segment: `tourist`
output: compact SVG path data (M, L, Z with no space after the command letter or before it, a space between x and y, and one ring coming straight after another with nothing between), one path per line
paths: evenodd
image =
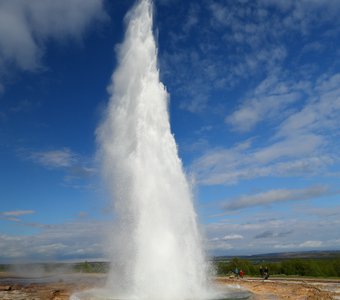
M261 278L264 278L264 271L261 265L259 269Z
M244 274L243 270L241 269L239 273L240 277L243 278Z
M238 278L239 276L239 271L237 267L236 267L234 271L236 277Z
M269 271L267 265L264 269L264 279L268 279L269 277Z

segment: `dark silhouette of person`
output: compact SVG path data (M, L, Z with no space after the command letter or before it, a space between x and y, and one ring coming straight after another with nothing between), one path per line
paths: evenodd
M264 278L264 271L261 265L259 269L261 278Z
M268 279L269 277L269 271L267 265L264 269L264 279Z

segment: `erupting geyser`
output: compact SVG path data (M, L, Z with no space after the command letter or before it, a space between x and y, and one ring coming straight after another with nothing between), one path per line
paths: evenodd
M111 97L104 120L97 130L97 134L104 175L113 195L115 212L117 222L113 232L112 267L108 277L107 290L94 295L74 295L73 299L89 299L100 298L99 294L105 294L105 299L169 299L173 300L206 298L206 266L192 201L191 191L178 156L176 143L170 129L168 109L168 94L160 81L157 63L157 49L152 30L152 0L140 0L128 14L126 18L127 26L124 42L118 47L118 66L113 75L110 89Z
M168 110L168 95L160 80L157 65L157 50L152 30L152 5L150 0L142 0L129 13L127 17L128 24L124 42L119 48L118 53L119 65L112 78L111 97L106 118L98 130L98 137L101 149L105 176L114 196L114 205L119 224L119 229L114 237L113 265L109 279L109 284L114 290L144 298L159 299L163 298L176 299L191 297L195 294L199 295L205 280L205 266L189 187L177 154L177 147L170 129Z

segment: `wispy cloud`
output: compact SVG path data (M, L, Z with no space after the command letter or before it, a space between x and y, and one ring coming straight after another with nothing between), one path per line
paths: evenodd
M260 122L264 120L282 120L287 114L286 109L301 99L305 93L306 83L286 81L280 80L277 74L271 74L258 84L258 85L249 96L247 100L242 101L241 105L231 114L225 118L225 122L232 127L233 130L241 132L246 132L252 130Z
M34 152L32 152L30 157L33 161L45 167L50 168L63 168L72 166L76 161L77 157L70 149L64 148L65 149Z
M321 153L317 150L323 145L320 137L312 135L298 138L293 138L282 141L270 143L267 146L259 147L254 146L255 141L246 140L247 147L239 147L240 144L227 149L220 148L208 150L191 164L190 170L196 179L197 183L205 185L234 184L242 180L271 176L279 177L288 176L305 176L309 177L321 173L325 174L328 168L337 162L336 159L332 153Z
M269 205L274 203L290 201L295 201L308 200L313 199L317 197L328 195L330 192L328 188L324 186L315 186L302 189L291 189L293 190L285 189L280 189L272 190L252 195L247 195L239 197L228 202L223 205L223 208L227 210L234 210L257 206Z
M334 74L326 74L317 79L310 93L313 95L300 110L292 114L281 124L276 136L282 137L295 135L295 136L307 133L318 132L320 136L326 130L334 130L337 135L339 131L338 121L337 117L340 111L340 76L339 72Z
M85 178L92 175L97 171L92 166L92 161L74 152L68 148L61 148L63 149L58 149L42 151L33 151L29 153L25 150L20 152L20 156L24 158L28 159L46 168L51 169L63 169L67 170L68 174L67 179L78 178Z
M24 222L23 221L21 217L22 217L26 215L34 214L37 213L33 210L13 210L15 211L10 211L0 212L0 219L12 222L14 222L22 224L28 224Z
M231 126L231 130L242 132L251 131L258 123L271 121L275 119L275 123L282 122L278 129L277 137L297 136L300 134L314 134L325 129L336 129L336 116L339 112L340 91L339 87L340 79L340 74L335 73L333 74L325 74L314 80L309 80L294 82L283 77L270 75L256 87L252 93L250 100L246 98L238 108L225 119L226 123ZM301 109L298 110L290 105L300 103Z
M65 172L64 181L63 185L75 188L88 188L92 186L87 183L81 181L87 180L93 176L97 171L92 160L74 152L68 148L64 148L60 149L56 149L43 151L30 151L26 149L20 149L17 154L22 158L33 162L49 170L61 170Z
M18 210L14 211L10 211L2 212L0 214L4 216L14 216L16 217L25 215L29 214L33 214L36 212L33 210Z
M200 7L199 5L195 3L191 3L189 9L186 22L183 28L183 29L185 32L189 32L192 27L197 25L198 23L199 15L200 11Z

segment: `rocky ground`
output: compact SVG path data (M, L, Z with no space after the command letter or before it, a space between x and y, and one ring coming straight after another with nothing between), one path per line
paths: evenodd
M73 292L80 291L95 287L99 287L103 285L105 281L105 276L97 274L74 274L34 278L9 277L4 274L0 275L0 300L67 300ZM265 280L254 278L245 278L241 279L220 277L216 280L221 285L242 288L246 289L252 293L252 300L259 300L292 299L296 300L309 299L313 300L332 299L340 299L340 280L327 280L275 279Z

